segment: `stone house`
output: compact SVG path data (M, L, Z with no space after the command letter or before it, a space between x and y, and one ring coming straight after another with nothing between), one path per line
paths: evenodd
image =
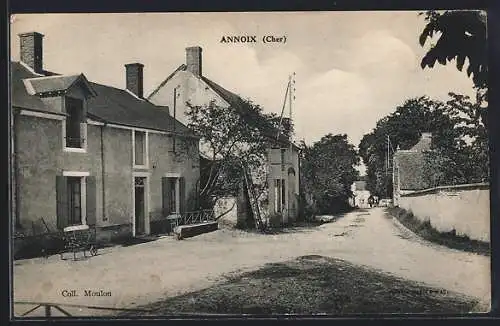
M125 64L126 90L88 81L84 74L70 75L60 75L43 69L43 35L36 32L20 34L20 62L11 62L12 164L13 219L15 232L29 235L58 230L70 225L95 225L99 239L112 241L116 237L145 235L163 230L167 215L189 210L196 206L199 175L199 139L184 125L143 97L143 65L139 63ZM177 143L175 152L172 145L174 137Z
M425 160L425 153L431 150L432 137L432 133L424 132L417 144L408 150L402 150L398 149L394 154L393 159L393 195L394 205L398 205L400 195L410 193L414 191L430 188L426 181L424 168Z
M175 108L175 112L169 112L180 121L187 125L188 121L186 113L189 108L187 103L193 106L203 106L212 103L221 107L239 107L243 101L241 97L225 88L203 75L202 67L203 63L202 56L202 48L198 46L186 48L186 62L173 71L146 99L159 106ZM263 201L268 203L264 209L269 214L277 214L282 216L282 222L287 223L297 218L298 212L299 180L299 147L286 137L280 137L276 144L268 149L266 167L267 200ZM276 137L275 133L268 137Z
M356 207L363 208L369 207L368 199L370 196L370 192L367 188L366 181L362 180L358 180L352 183L351 188L352 196L350 199L350 204L352 207Z

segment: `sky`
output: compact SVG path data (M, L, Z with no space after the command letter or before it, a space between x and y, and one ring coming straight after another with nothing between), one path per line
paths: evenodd
M147 95L185 60L185 47L200 45L203 49L203 75L232 91L262 106L266 112L281 112L289 74L295 73L295 99L292 106L296 140L305 140L309 145L327 134L347 134L350 141L357 146L363 136L374 128L378 120L392 112L407 99L426 95L435 99L446 100L450 91L473 96L473 84L466 74L457 70L453 63L443 66L438 64L432 69L421 69L420 61L429 46L422 48L418 43L418 38L425 24L423 17L416 12L405 11L345 12L190 13L88 14L24 14L11 17L11 59L19 61L19 33L34 31L44 34L44 69L64 74L83 73L89 80L121 88L125 87L125 63L137 62L144 64L144 93ZM221 37L235 35L257 35L257 43L220 43ZM286 43L262 43L264 35L286 36Z

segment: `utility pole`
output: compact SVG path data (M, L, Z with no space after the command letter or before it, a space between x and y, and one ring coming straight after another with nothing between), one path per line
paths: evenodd
M174 120L173 125L173 139L172 137L173 143L173 151L175 154L176 150L176 100L178 95L177 92L177 88L180 86L176 86L173 91L174 92L173 97L174 95L173 102L173 116Z
M388 175L389 171L389 135L387 135L386 138L386 154L387 152L386 157L386 175Z
M385 181L386 187L386 195L388 199L389 197L389 186L388 182L390 163L390 139L388 134L386 137L386 183Z
M292 106L293 102L295 99L295 71L290 77L289 82L290 86L289 99L289 126L290 130L289 131L290 150L290 154L291 156L292 148L292 125L293 111Z
M292 94L295 90L294 85L295 81L292 76L291 74L289 77L290 90L289 95L289 116L290 122L291 124L292 116L292 100L294 99L294 95L292 98ZM295 73L292 74L295 75Z
M289 76L289 81L287 84L287 86L284 98L282 109L281 111L277 134L276 141L279 142L279 137L281 132L282 124L283 117L285 108L286 107L287 97L289 97L289 92L291 92L290 83L290 78Z

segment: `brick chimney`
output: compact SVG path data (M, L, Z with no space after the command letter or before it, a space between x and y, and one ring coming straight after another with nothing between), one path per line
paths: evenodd
M140 63L131 63L125 65L126 71L126 89L128 90L140 98L143 98L143 69L144 65Z
M195 47L187 47L186 50L186 59L187 71L189 71L198 76L202 76L202 48L198 46L193 46Z
M30 32L18 34L20 39L20 60L25 64L30 67L33 71L40 74L43 73L43 39L44 35L40 33L36 32Z

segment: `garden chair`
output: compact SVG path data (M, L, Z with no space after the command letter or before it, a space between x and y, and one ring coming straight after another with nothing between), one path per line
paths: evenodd
M63 254L67 252L73 252L73 260L76 260L76 253L82 251L85 258L87 250L91 256L97 255L96 238L96 231L94 227L91 228L87 225L77 225L73 226L69 226L63 229L64 250L60 254L61 259L63 259Z

